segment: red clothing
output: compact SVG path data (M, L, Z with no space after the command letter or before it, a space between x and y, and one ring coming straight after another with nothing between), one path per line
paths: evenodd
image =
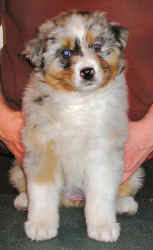
M61 12L70 9L97 10L107 12L109 19L120 23L128 28L130 33L128 45L126 51L128 64L127 81L129 89L129 117L133 120L137 120L144 116L150 106L153 102L153 72L152 68L153 62L153 38L152 34L153 16L153 1L125 0L100 0L94 1L88 0L88 2L80 0L74 1L69 0L65 1L59 0L54 1L50 0L40 1L42 0L28 0L24 1L12 0L0 0L0 11L1 19L5 32L5 45L2 51L1 61L2 83L3 93L11 108L21 109L22 95L23 89L27 82L31 69L29 65L21 59L18 55L24 48L24 44L34 36L37 27L48 18L55 16Z

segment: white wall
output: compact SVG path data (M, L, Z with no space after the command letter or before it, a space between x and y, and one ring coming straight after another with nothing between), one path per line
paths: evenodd
M3 43L3 39L2 26L0 26L0 49L2 47Z

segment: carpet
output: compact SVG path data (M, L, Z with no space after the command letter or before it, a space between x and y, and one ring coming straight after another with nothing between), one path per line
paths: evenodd
M60 208L60 226L58 236L54 239L41 242L33 242L26 237L23 226L26 219L26 212L22 211L17 211L13 206L13 200L16 195L16 190L9 184L8 177L8 171L11 165L12 158L4 155L0 155L0 250L113 250L111 249L120 250L153 250L153 158L143 164L146 172L146 176L144 186L139 193L136 198L139 202L139 210L135 216L119 215L118 220L121 225L121 234L119 240L115 243L104 243L89 239L86 232L86 227L83 208Z

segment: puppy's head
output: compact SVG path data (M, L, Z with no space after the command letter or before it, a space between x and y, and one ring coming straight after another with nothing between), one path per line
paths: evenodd
M121 72L124 67L124 61L122 57L122 51L126 45L128 34L127 29L121 26L115 24L109 23L104 14L97 12L90 13L82 11L70 11L59 16L51 20L40 26L37 37L28 43L23 53L28 58L35 68L37 70L41 72L45 82L56 89L68 91L90 91L106 85L118 74Z

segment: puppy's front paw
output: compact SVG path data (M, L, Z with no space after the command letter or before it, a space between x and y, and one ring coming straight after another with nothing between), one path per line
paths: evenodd
M50 222L46 221L36 221L30 220L26 222L25 223L25 231L27 235L31 240L35 240L38 241L50 239L56 237L57 233L57 228L53 228Z
M89 238L99 241L110 242L115 242L118 238L120 234L120 225L117 223L111 223L113 224L109 224L94 226L96 225L88 227L88 234Z

